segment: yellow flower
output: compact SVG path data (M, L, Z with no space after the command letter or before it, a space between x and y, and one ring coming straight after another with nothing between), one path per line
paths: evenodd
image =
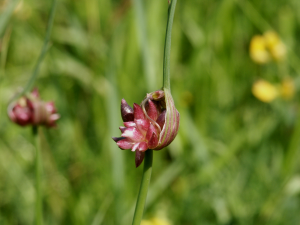
M141 223L141 225L153 225L153 223L149 220L142 220Z
M261 101L269 103L267 102L269 102L273 101L279 94L278 88L275 87L275 86L268 82L264 80L259 80L255 82L252 87L252 92L255 97Z
M295 87L293 81L289 78L287 78L283 80L281 84L281 96L285 99L290 99L294 96L295 92Z
M255 35L251 40L250 45L250 56L254 62L261 64L267 63L270 59L270 55L269 54L266 47L266 42L264 37L259 35Z
M171 225L168 221L160 218L155 217L155 218L150 219L152 220L142 220L141 225Z
M266 43L267 48L269 49L270 53L275 60L280 61L284 59L286 54L286 47L285 45L280 39L276 32L272 31L269 31L264 34L264 38Z
M254 62L261 64L265 64L265 63L269 62L271 57L276 61L280 61L284 59L286 55L286 47L279 37L276 32L272 31L268 31L261 35L257 35L252 38L250 44L250 56Z

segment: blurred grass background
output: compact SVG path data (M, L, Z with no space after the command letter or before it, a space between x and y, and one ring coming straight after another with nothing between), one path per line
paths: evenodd
M164 150L155 152L153 173L144 217L150 219L156 217L167 219L172 225L217 224L279 224L298 225L300 220L300 159L299 150L300 132L299 95L297 91L300 70L299 47L300 2L296 0L279 1L255 0L190 0L178 1L173 28L171 60L171 84L173 97L181 117L179 133L174 142ZM146 93L162 87L162 64L167 13L167 0L63 0L58 2L49 50L43 63L36 84L44 100L54 100L61 116L56 129L43 129L42 142L43 173L42 182L45 224L89 224L94 225L131 224L132 217L143 168L135 169L133 152L119 150L110 137L120 135L118 128L122 124L119 107L122 97L130 104L140 103ZM21 128L11 123L6 114L7 103L14 93L28 81L43 44L52 1L24 0L0 0L0 224L33 224L35 195L34 180L34 163L35 153L30 127ZM286 61L257 66L249 57L249 44L252 37L274 29L288 48ZM261 102L252 95L251 90L253 84L259 77L277 83L285 76L289 76L295 84L297 94L289 101L279 98L270 103Z

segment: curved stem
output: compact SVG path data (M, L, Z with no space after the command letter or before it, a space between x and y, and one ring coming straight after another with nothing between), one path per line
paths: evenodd
M33 135L35 140L36 154L35 168L36 180L36 206L35 211L36 209L36 225L42 225L42 208L41 189L40 182L41 172L41 168L40 149L40 141L39 137L38 128L37 126L33 126Z
M135 210L133 221L132 225L140 225L142 219L145 206L146 199L149 185L151 177L152 170L153 154L153 150L148 149L145 153L143 175L140 188L138 197Z
M171 44L171 40L172 30L173 20L175 12L175 8L176 6L177 0L172 0L169 6L168 13L168 17L166 33L165 42L164 54L163 73L163 87L169 89L170 91L170 62Z

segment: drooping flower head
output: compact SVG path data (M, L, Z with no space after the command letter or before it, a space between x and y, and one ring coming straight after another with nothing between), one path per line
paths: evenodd
M120 129L122 133L121 137L114 137L113 139L122 150L130 149L136 153L135 162L137 167L141 164L144 158L145 151L149 149L160 150L168 145L173 141L177 134L179 126L180 115L175 107L173 99L169 91L158 90L147 95L140 105L134 103L133 108L131 108L123 98L121 102L121 114L124 124Z
M56 120L58 120L60 116L56 113L56 109L54 103L55 102L44 102L40 100L38 89L34 89L29 95L25 95L21 97L18 101L11 103L8 107L8 115L11 120L15 123L21 126L31 125L35 126L36 125L43 125L49 127L56 127Z

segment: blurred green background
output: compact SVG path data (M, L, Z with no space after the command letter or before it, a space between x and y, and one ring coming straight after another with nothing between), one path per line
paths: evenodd
M300 220L300 119L297 89L300 72L299 48L300 44L300 0L277 1L261 0L178 0L173 29L171 59L171 84L173 97L181 118L179 133L174 142L164 150L155 152L152 178L144 217L150 219L154 217L164 218L174 225L243 224L298 225ZM129 104L140 103L147 93L162 88L163 53L167 14L167 0L60 0L57 5L50 46L35 84L44 100L54 100L61 118L56 129L42 129L42 144L43 174L42 179L44 224L57 224L126 225L131 223L143 167L135 168L134 153L118 149L111 136L121 136L118 127L122 125L119 106L123 97ZM9 100L29 79L42 47L52 1L26 0L0 0L0 225L34 225L35 189L35 176L34 169L35 151L30 127L22 128L9 121L6 111ZM287 47L286 61L258 65L248 56L251 37L269 30L275 30ZM278 84L287 75L293 80L296 92L292 99L287 100L278 98L270 103L261 102L251 94L252 84L259 78Z

